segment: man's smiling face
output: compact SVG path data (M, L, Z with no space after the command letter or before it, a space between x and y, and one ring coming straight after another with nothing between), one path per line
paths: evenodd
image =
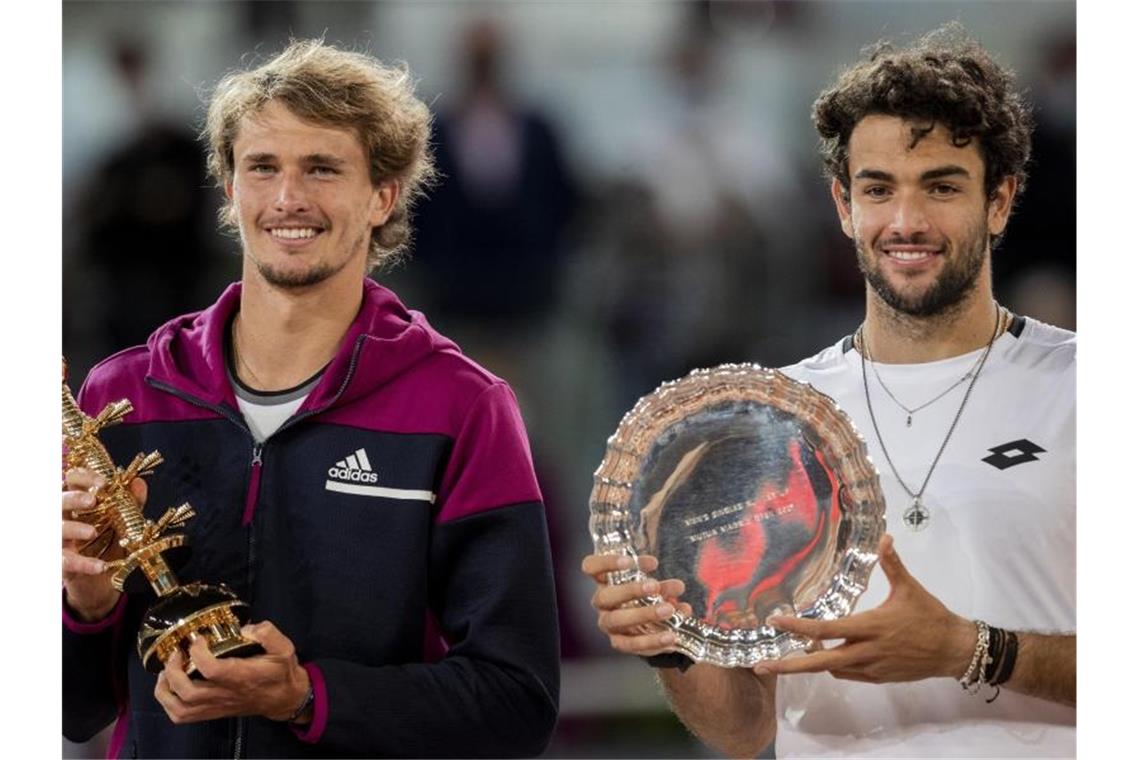
M232 182L226 187L239 226L244 252L266 283L281 288L302 288L315 285L345 270L363 278L372 229L388 220L398 191L394 181L373 187L364 147L354 130L317 125L299 118L280 102L273 101L243 120L233 145L234 167Z
M1003 180L988 203L985 190L985 166L976 142L956 146L948 130L939 124L912 146L914 122L891 116L873 115L862 119L853 129L848 145L849 199L845 198L840 182L834 180L832 190L845 234L854 239L859 265L872 289L891 309L914 316L933 316L952 310L976 287L979 275L988 260L990 236L1001 232L1007 222L1015 185L1012 179Z

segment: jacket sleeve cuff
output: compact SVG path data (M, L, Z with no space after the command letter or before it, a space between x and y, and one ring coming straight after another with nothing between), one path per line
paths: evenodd
M328 705L327 690L322 671L315 663L305 663L301 666L306 670L310 678L314 696L313 705L313 716L311 722L305 726L290 726L293 731L301 741L312 744L317 743L323 734L328 721Z
M74 613L67 603L66 596L66 589L63 589L62 616L64 626L71 632L84 635L101 633L116 626L122 617L126 604L126 594L121 594L118 601L109 614L100 620L92 622L86 622L79 619Z

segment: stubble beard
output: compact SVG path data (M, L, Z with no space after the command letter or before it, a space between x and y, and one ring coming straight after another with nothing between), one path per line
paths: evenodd
M334 262L324 261L302 270L291 270L275 267L271 264L255 257L254 263L261 277L271 286L288 290L296 290L308 288L317 285L342 271L355 257L350 256ZM352 250L357 251L363 247L367 257L367 247L370 241L371 228L353 241Z
M983 222L972 226L956 256L947 260L933 284L919 294L909 295L899 291L890 283L879 264L881 255L857 235L854 240L858 265L867 282L883 302L894 311L912 317L926 318L946 315L955 311L975 288L985 262L988 245L988 232ZM923 239L913 239L905 242L913 244L923 244Z
M322 263L303 271L284 271L259 260L255 263L262 278L271 286L284 289L302 289L321 283L343 269L347 261L343 262L338 266L327 263Z

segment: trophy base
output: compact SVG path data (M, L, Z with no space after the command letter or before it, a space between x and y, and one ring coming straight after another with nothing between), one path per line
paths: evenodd
M138 650L144 666L148 672L156 674L162 671L168 658L177 650L181 651L185 664L185 672L192 677L202 678L189 658L190 645L199 637L204 638L211 653L218 658L254 656L265 652L260 645L243 637L240 629L249 619L248 606L226 587L194 583L179 587L169 595L161 599L148 610L139 633Z

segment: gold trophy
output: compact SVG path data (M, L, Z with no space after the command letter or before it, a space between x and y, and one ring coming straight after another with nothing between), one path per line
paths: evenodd
M138 653L146 669L153 674L161 671L167 658L178 648L182 651L187 674L198 675L187 653L195 636L204 637L211 652L217 657L245 657L265 652L258 643L243 638L239 630L249 617L248 607L227 586L198 583L180 584L162 554L186 543L186 536L177 532L195 513L188 503L168 509L157 521L147 520L127 488L134 478L150 474L163 461L159 451L137 455L125 469L117 468L97 435L102 428L118 423L134 409L126 398L109 404L93 419L81 411L64 379L62 386L62 427L66 469L83 467L105 478L104 485L95 493L96 503L92 508L73 511L72 518L93 525L97 534L80 548L81 555L106 560L113 587L123 592L125 581L136 570L140 570L160 599L146 611L138 637Z

